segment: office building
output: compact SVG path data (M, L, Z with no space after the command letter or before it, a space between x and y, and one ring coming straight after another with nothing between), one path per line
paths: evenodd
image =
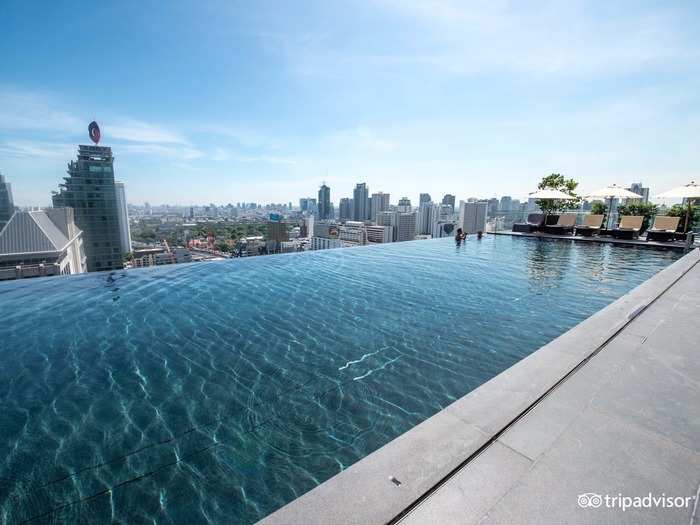
M498 215L500 206L500 202L498 198L492 198L488 200L488 204L487 208L488 216L494 216Z
M6 181L4 176L0 173L0 231L10 219L15 211L14 206L12 192L10 183Z
M486 223L489 204L488 202L480 201L482 202L464 203L460 206L460 213L458 225L465 233L475 233L480 231L485 232L486 230Z
M305 212L311 214L318 214L318 209L316 199L308 197L306 198L300 198L300 211Z
M407 213L412 211L411 202L407 197L403 197L399 200L398 205L398 211L402 213Z
M396 238L397 242L408 241L414 240L416 235L416 213L398 213L398 216L396 232Z
M370 201L370 220L376 222L378 213L389 210L390 204L390 194L381 192L377 192L379 193L372 194Z
M83 233L83 243L87 259L87 268L88 272L108 270L123 269L123 263L121 234L115 182L114 178L112 150L108 147L80 145L77 154L77 159L68 163L68 175L59 186L59 192L53 194L53 205L58 208L63 207L73 208L75 224ZM152 212L149 205L146 213Z
M511 211L512 211L512 198L509 196L502 196L500 200L499 207L499 209L501 213L507 213Z
M364 222L360 221L348 221L338 227L339 233L339 238L341 241L345 241L360 245L363 245L367 243L366 231Z
M122 254L126 254L132 251L132 246L128 208L125 190L125 186L123 182L115 182L115 187L119 217L120 237ZM193 213L192 207L189 213Z
M318 192L318 218L321 220L327 220L332 218L331 212L330 189L324 182L321 186Z
M354 216L354 204L353 199L347 198L341 198L339 206L339 220L342 221L352 220Z
M430 194L426 193L421 193L419 196L419 207L424 204L426 203L430 203L432 200Z
M442 200L442 204L450 206L452 213L454 213L455 205L455 195L449 194L445 194Z
M358 183L353 192L353 201L354 205L353 214L354 221L364 221L370 219L370 206L368 189L366 183Z
M64 275L84 273L87 269L83 240L83 232L75 225L73 209L69 208L50 208L43 210L16 212L0 233L0 280L55 275Z
M379 212L376 223L380 226L388 226L392 228L392 238L393 242L397 242L414 240L416 235L416 230L417 214L412 212L410 213L404 213L396 211L391 211L387 212Z
M388 243L393 241L393 229L391 226L369 225L365 227L366 231L366 238L369 243Z
M646 203L649 201L649 187L644 187L642 183L633 183L628 190L639 195L641 202ZM632 200L631 198L627 200Z

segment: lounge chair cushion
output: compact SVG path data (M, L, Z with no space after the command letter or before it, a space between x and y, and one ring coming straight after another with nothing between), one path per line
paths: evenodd
M677 230L680 219L680 217L662 216L657 216L652 227L649 231L655 231L674 232Z

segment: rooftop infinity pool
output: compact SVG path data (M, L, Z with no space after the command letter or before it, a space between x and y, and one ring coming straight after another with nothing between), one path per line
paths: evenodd
M586 243L489 236L480 241L472 237L457 248L452 238L58 278L0 283L0 523L147 523L180 524L254 522L327 479L453 402L625 293L680 257L673 252Z

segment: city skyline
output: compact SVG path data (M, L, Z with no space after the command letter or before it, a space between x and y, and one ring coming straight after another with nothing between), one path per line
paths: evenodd
M625 3L597 8L587 3L533 3L526 10L510 4L369 0L352 4L307 2L305 9L272 3L256 3L254 8L213 2L203 6L187 1L174 10L155 5L147 17L139 4L79 6L45 5L39 18L28 4L10 3L3 12L8 30L0 46L0 169L13 183L16 203L47 206L51 192L80 143L87 143L85 124L94 119L101 124L104 145L114 149L119 176L129 187L130 202L152 201L186 205L196 202L284 202L315 191L324 180L337 196L350 195L356 182L418 202L418 194L523 198L547 173L558 172L581 181L581 191L642 180L654 193L697 179L700 157L694 139L700 132L700 43L694 29L700 22L700 10L692 2L665 5ZM98 18L102 37L86 39L82 29ZM105 64L82 75L86 64ZM220 22L214 29L209 22L214 17Z

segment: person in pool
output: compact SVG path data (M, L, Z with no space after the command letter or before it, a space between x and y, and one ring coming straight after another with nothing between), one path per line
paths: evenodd
M459 243L463 240L465 240L467 236L468 235L464 232L463 232L462 228L458 228L455 236L455 240Z

